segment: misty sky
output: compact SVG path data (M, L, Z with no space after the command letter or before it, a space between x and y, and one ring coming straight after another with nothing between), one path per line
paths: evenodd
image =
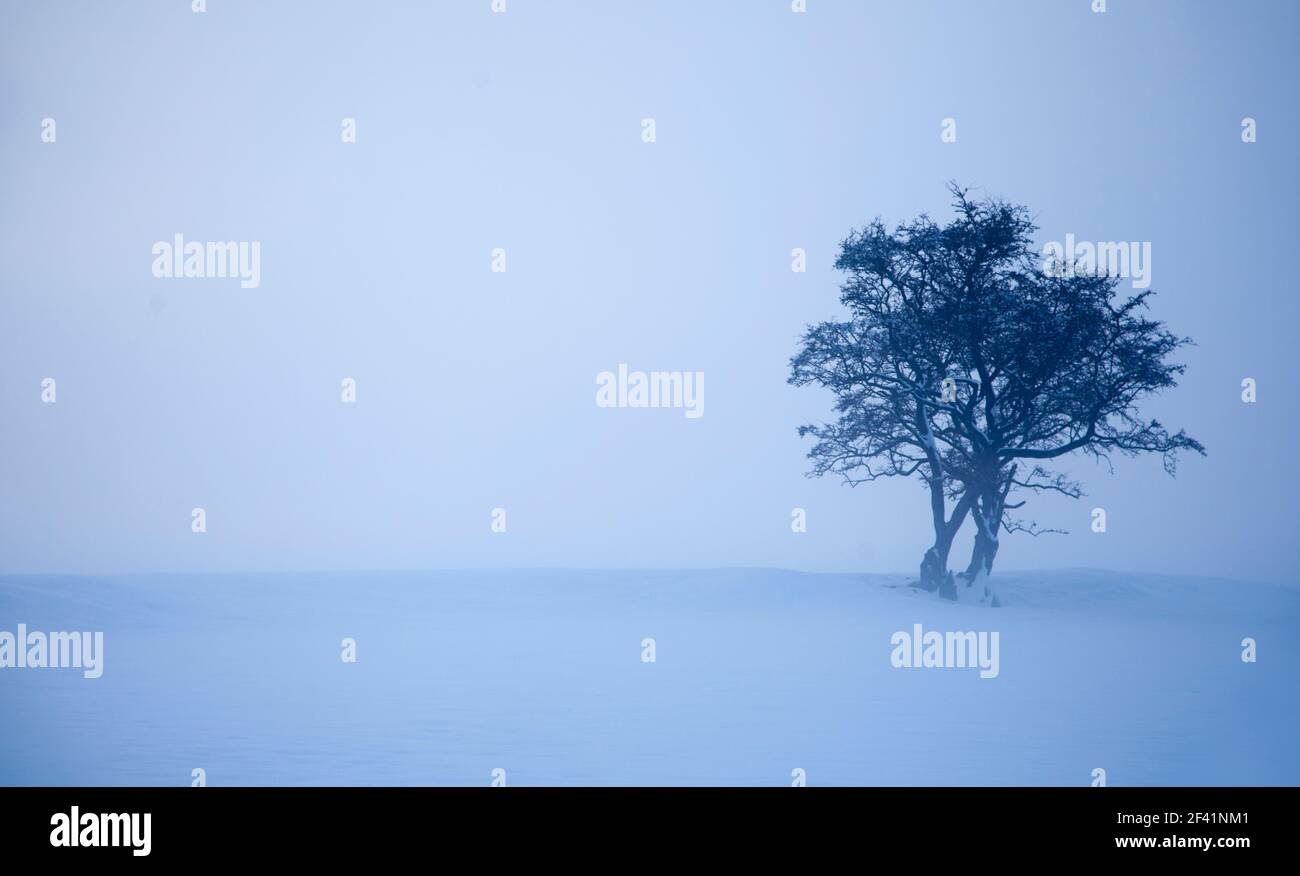
M1025 513L1070 535L1005 538L998 564L1010 568L1079 566L1283 579L1296 574L1296 294L1291 274L1297 189L1294 52L1300 8L1291 3L1125 2L1094 15L1087 2L810 2L796 15L785 0L632 3L510 0L506 15L491 14L488 1L317 4L212 0L202 15L180 0L122 4L53 2L0 5L0 572L572 566L625 567L776 566L808 570L914 570L931 536L924 491L916 481L848 487L810 479L799 423L831 417L829 393L785 385L803 325L839 314L835 249L850 230L879 215L892 224L925 212L946 222L949 179L1031 207L1047 240L1150 241L1154 314L1194 340L1183 384L1146 410L1208 446L1171 480L1156 458L1070 465L1088 496L1032 499ZM154 279L151 245L179 233L194 241L260 241L261 285L247 290L231 279ZM618 368L705 372L704 415L597 407L595 375ZM972 531L967 523L951 562L964 567ZM808 509L808 533L789 531L793 507ZM1258 403L1241 403L1242 378L1258 380ZM207 533L191 533L191 508L207 509ZM508 532L490 532L492 508L507 509ZM1258 120L1258 143L1242 143L1241 119ZM356 118L357 143L340 142L341 119ZM1095 506L1107 509L1108 532L1089 531ZM807 273L790 271L792 248L808 251ZM342 378L357 380L357 403L341 403ZM940 142L942 119L956 119L957 143ZM44 377L57 379L57 403L41 403ZM42 118L56 120L57 142L41 142ZM489 270L495 247L507 250L507 272ZM642 142L641 119L655 118L657 142Z

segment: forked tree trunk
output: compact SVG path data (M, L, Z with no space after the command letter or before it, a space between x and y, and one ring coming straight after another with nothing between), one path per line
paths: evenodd
M948 568L948 560L954 539L972 505L972 500L964 495L954 509L951 519L945 520L940 509L935 518L935 543L925 553L920 565L920 577L919 586L928 592L938 591L940 597L952 600L958 598L953 577Z

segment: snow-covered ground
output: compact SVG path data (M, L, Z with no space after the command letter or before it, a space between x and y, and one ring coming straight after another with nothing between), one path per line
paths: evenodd
M208 784L490 784L493 769L504 768L508 784L790 784L793 769L805 769L808 784L1088 784L1099 766L1111 784L1300 784L1296 730L1300 714L1300 590L1296 587L1091 571L1000 574L1003 609L980 607L964 587L956 605L910 589L905 576L804 574L769 570L538 571L105 577L0 576L0 630L103 630L104 676L87 680L79 670L0 669L0 784L189 784L194 767L206 769ZM891 635L920 623L925 630L999 632L999 675L985 680L973 669L908 669L891 666ZM358 663L340 660L343 638L356 639ZM1258 662L1241 661L1246 636L1257 641ZM655 663L641 660L646 638L654 638Z

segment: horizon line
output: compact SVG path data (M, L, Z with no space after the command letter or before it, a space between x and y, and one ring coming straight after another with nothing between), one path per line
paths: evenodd
M295 569L165 570L86 571L18 571L0 570L0 577L71 577L102 578L144 576L338 575L380 574L505 573L545 572L550 573L662 573L751 572L774 572L793 575L824 576L919 577L916 572L890 571L810 571L785 567L756 565L623 567L562 566L495 566L359 568L329 569L317 568ZM1295 586L1295 582L1284 579L1247 578L1199 573L1153 572L1091 566L1064 566L1035 568L1010 568L993 573L999 575L1086 572L1227 582L1254 585Z

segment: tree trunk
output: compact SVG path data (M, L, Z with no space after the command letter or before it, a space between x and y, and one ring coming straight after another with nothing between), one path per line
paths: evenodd
M986 542L977 531L974 540L970 560L966 569L961 575L966 580L966 586L970 587L978 573L982 572L991 573L993 562L997 552L997 545L992 546L992 556L986 556Z
M938 589L938 571L940 563L935 547L930 547L925 553L920 564L918 587L929 592L933 592Z
M973 544L970 559L968 565L962 575L966 582L967 587L971 586L978 570L982 564L983 544L977 532Z
M983 508L977 508L974 513L977 525L976 543L973 553L971 575L967 580L968 586L972 585L978 580L982 580L983 594L980 601L989 600L992 607L1000 607L1001 603L996 587L991 578L991 573L999 545L997 537L1001 522L1000 516L990 517L984 515Z
M971 502L964 496L954 509L952 518L940 524L936 522L935 544L927 550L920 564L920 587L928 592L938 591L940 598L957 600L957 592L952 574L948 571L948 561L953 541L971 506Z
M933 545L923 556L920 566L920 588L929 592L940 591L940 595L944 596L943 587L947 573L947 561L955 531L946 515L945 477L942 458L936 447L925 406L918 404L915 411L917 433L921 435L929 469L927 480L929 489L934 541ZM953 514L954 519L960 514L964 518L968 504L964 496Z
M947 571L947 564L951 543L944 544L940 541L926 551L920 565L920 579L919 586L928 592L934 592L942 588Z
M927 550L921 563L919 586L928 592L938 591L938 595L943 599L957 600L957 592L953 575L947 568L947 560L951 545L951 539L946 544L934 546Z

